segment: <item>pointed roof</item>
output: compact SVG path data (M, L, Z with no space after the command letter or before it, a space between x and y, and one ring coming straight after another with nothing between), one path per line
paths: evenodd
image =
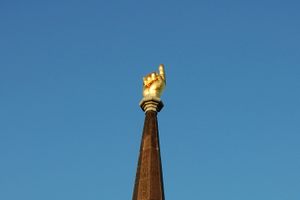
M132 200L164 200L164 196L163 179L161 159L160 153L159 136L157 118L157 109L146 109L144 126L141 144L135 182ZM154 107L161 109L163 105L161 101L152 101L156 106ZM141 104L142 109L145 110L144 108L145 102ZM146 101L147 106L152 102Z

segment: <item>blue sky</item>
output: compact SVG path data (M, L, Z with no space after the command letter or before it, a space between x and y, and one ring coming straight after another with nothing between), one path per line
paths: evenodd
M131 199L144 117L138 105L141 98L142 76L157 69L160 63L166 64L167 88L162 98L165 106L159 116L160 138L163 163L166 199L179 200L185 199L228 200L284 200L298 200L300 196L300 135L300 93L300 1L272 1L268 0L240 1L89 1L11 1L1 0L0 5L0 182L0 200L61 200L65 199L82 200L110 200Z

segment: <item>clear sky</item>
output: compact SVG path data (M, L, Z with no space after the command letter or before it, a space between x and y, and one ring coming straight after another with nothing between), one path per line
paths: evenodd
M160 135L166 200L268 200L300 200L300 93L300 1L282 0L223 1L219 0L190 1L169 0L161 1L80 1L76 0L22 1L0 0L0 200L131 200L144 117L138 104L141 99L142 77L156 69L161 62L166 65L167 87L162 98L165 106L159 116Z

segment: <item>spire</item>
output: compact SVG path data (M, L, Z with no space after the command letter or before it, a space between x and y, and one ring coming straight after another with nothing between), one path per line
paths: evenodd
M151 97L149 98L145 98L141 101L140 105L145 113L145 117L144 126L141 144L137 169L135 182L132 200L165 200L164 196L163 179L161 159L160 153L159 136L157 118L157 113L162 109L163 105L162 101L156 97Z

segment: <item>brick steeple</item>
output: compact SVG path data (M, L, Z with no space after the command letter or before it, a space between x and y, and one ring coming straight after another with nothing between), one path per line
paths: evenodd
M163 108L163 104L159 98L153 98L143 99L140 104L141 108L145 111L145 117L144 126L141 144L135 182L132 200L164 200L164 194L163 179L161 159L160 153L159 136L157 118L157 113Z

